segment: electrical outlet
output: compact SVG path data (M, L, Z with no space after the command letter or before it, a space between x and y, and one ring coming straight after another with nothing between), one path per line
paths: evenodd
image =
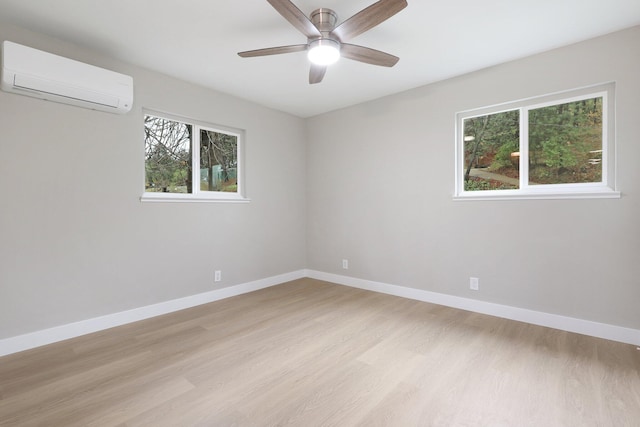
M342 268L346 270L347 269L349 268L348 263L349 265L349 261L347 259L343 259L342 262Z
M474 277L470 277L470 289L473 290L479 290L479 278Z
M222 280L221 271L222 270L216 270L214 276L214 281L216 282L220 282Z

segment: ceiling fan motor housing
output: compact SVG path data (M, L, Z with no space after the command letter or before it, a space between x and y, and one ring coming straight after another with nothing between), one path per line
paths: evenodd
M325 8L321 8L312 12L310 16L310 20L323 35L323 36L327 36L336 26L338 17L336 12L331 9Z

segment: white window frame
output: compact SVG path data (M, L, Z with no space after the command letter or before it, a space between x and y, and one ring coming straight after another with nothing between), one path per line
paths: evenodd
M456 113L456 151L454 200L498 200L521 199L564 199L587 198L619 198L620 194L615 185L615 82L598 85L531 98ZM529 159L528 142L528 115L530 110L588 99L602 97L603 101L602 142L602 181L591 183L547 184L529 185L528 180ZM464 123L466 119L515 110L519 110L520 122L520 139L519 178L519 189L464 191Z
M198 120L191 119L172 114L147 109L143 109L143 118L149 115L186 124L192 126L192 166L192 193L174 193L144 192L140 198L142 202L219 202L246 203L250 201L245 195L244 189L245 185L244 172L244 149L245 131L224 126L215 125ZM237 137L237 192L204 191L200 190L200 167L200 130L206 130ZM143 189L145 188L144 177L143 178Z

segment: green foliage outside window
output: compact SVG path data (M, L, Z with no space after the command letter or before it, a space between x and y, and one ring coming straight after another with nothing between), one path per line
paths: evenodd
M514 155L519 152L519 110L512 110L468 119L464 120L465 150L465 190L470 191L518 188L519 170L518 156Z
M527 110L528 116L528 146L529 169L528 185L551 184L602 182L603 118L603 101L602 97L583 100ZM520 142L520 109L464 119L464 187L466 191L475 191L519 188Z
M601 155L602 151L602 98L594 98L585 100L535 109L529 112L529 176L530 184L546 184L596 182L602 181Z

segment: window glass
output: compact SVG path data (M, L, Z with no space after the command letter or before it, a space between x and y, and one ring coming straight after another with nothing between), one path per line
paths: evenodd
M200 191L237 192L237 138L236 136L210 130L202 129L200 133Z
M463 123L464 133L464 187L465 191L513 189L519 188L519 110L514 110L465 119Z
M186 193L191 193L192 146L191 139L192 129L191 125L148 115L145 118L145 192Z
M602 126L602 97L578 101L529 110L529 185L601 182L602 178L603 131Z
M620 192L616 190L615 149L615 82L565 91L457 113L456 118L456 128L455 199L476 199L495 200L518 199L599 198L620 198Z
M159 113L148 112L144 117L145 163L145 190L140 200L159 202L207 202L211 201L232 202L248 202L244 195L242 155L243 151L243 131L217 126L202 122Z

